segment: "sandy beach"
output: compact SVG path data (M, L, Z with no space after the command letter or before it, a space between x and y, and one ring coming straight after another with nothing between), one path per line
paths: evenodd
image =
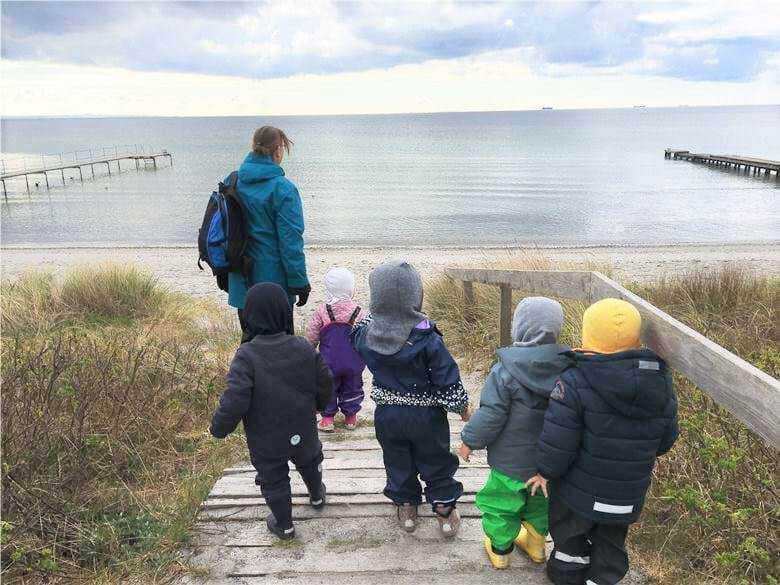
M403 258L414 264L426 279L434 277L447 267L488 265L496 262L507 263L528 253L554 262L575 263L580 262L611 266L616 279L644 281L697 268L712 268L726 264L735 264L766 274L780 276L780 243L771 244L654 246L650 247L534 248L316 248L307 248L307 263L313 290L310 301L305 308L296 310L304 317L322 300L322 277L333 264L347 266L356 274L358 302L367 303L367 274L378 264L392 258ZM2 248L2 278L11 278L28 269L47 269L59 272L76 265L108 261L122 263L136 263L153 271L160 280L172 288L198 296L210 296L225 303L226 295L217 289L210 272L200 272L196 266L197 248L180 247L176 248Z

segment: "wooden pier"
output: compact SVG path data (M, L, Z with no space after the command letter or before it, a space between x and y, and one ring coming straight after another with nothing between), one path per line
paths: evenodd
M667 148L664 154L666 159L682 160L727 168L732 168L739 171L743 170L746 174L751 172L755 175L760 175L763 170L765 176L767 176L772 172L780 179L780 161L776 161L736 155L717 155L701 153L695 153L685 150L678 150Z
M65 186L65 170L78 170L80 182L84 180L84 169L89 166L93 179L95 175L95 165L105 165L109 176L111 173L111 164L116 163L117 172L121 172L121 161L131 161L138 171L142 162L145 166L150 163L156 169L158 165L158 159L167 159L172 167L173 161L172 154L165 150L147 153L136 146L134 151L120 152L117 147L111 147L113 152L106 153L106 148L101 148L101 154L95 156L94 149L54 155L41 155L40 165L28 168L25 161L22 168L7 169L4 162L0 175L5 199L7 200L6 180L14 178L24 177L28 194L30 193L30 176L43 175L45 180L46 189L50 189L49 173L60 173L63 186ZM89 152L89 157L82 159L78 158L81 152ZM46 156L59 158L51 163L47 163ZM66 160L71 156L73 160Z

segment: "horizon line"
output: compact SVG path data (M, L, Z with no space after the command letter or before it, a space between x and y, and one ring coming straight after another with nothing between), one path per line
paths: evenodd
M122 118L173 118L177 119L196 118L245 118L260 117L281 118L304 117L347 117L370 116L399 116L422 115L459 114L516 113L525 112L580 111L651 109L681 109L714 108L779 107L780 103L764 103L760 104L682 104L674 106L655 106L640 104L625 106L601 106L580 108L572 107L540 106L532 109L488 110L444 110L397 112L345 113L271 114L267 113L247 114L187 115L104 114L71 114L13 115L6 115L0 114L0 120L41 119L99 119Z

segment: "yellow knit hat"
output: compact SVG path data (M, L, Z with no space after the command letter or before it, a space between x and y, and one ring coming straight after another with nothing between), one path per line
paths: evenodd
M582 349L600 353L614 353L638 347L640 342L641 316L634 306L623 300L612 298L608 298L599 301L590 306L583 314Z

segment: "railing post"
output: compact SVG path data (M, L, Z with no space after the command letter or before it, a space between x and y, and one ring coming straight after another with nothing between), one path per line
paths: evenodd
M506 284L500 284L500 305L499 328L499 342L501 347L505 347L511 345L511 330L512 308L512 289L510 285Z
M473 282L469 281L463 281L463 288L465 304L469 307L473 307L475 303Z

